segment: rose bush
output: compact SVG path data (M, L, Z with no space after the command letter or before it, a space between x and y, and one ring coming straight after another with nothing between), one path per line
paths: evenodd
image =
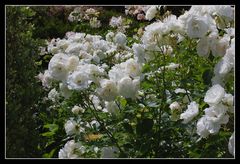
M46 12L52 20L56 19L51 14L64 19L62 23L60 19L55 22L63 25L60 31L61 26L55 26L56 30L53 30L51 21L43 21L51 29L45 46L41 46L40 61L35 61L41 68L37 78L41 81L43 89L46 95L38 105L38 107L46 110L39 110L36 118L39 122L40 135L43 139L37 148L44 152L43 157L74 158L233 158L235 154L235 135L234 131L235 123L234 77L235 67L235 30L234 7L218 5L212 6L192 6L186 11L179 15L173 15L167 6L155 5L153 6L127 6L120 8L115 12L106 7L85 6L49 7L51 12ZM38 26L45 17L39 14L44 8L32 7L36 19L31 21ZM34 29L33 36L41 36L41 30ZM53 39L54 33L60 33ZM61 36L66 32L65 37Z
M128 38L123 31L109 31L106 36L94 35L78 32L68 32L64 38L54 39L48 42L47 53L52 55L48 68L42 76L42 82L44 86L52 89L51 99L56 110L61 110L67 113L64 126L66 133L66 143L59 149L58 158L165 158L204 157L234 157L234 97L234 75L235 45L234 8L230 6L192 6L190 10L177 17L169 12L155 18L162 6L147 6L145 18L152 21L145 26L142 35L135 36L136 41L130 44ZM111 27L122 19L114 17L110 21ZM127 6L128 13L131 7Z

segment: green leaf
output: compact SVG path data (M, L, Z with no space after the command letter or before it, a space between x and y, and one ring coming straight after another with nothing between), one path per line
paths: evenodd
M52 132L47 132L40 134L45 137L50 137L54 135L56 133Z
M43 157L46 158L52 158L54 153L56 150L57 149L52 149L51 152L43 154Z
M46 124L46 126L45 124L43 128L46 128L50 130L48 131L57 131L59 127L57 124Z
M49 61L52 57L51 55L46 55L42 58L45 60Z
M148 107L153 107L154 108L159 107L159 104L156 102L148 102Z
M58 131L59 127L57 124L47 124L43 126L43 128L48 129L50 130L41 134L41 135L45 137L50 137L54 135L55 135L56 131Z
M145 64L142 68L142 72L147 72L151 71L151 68L149 64Z
M198 158L202 156L198 153L194 151L189 151L189 156L192 158Z
M145 89L149 89L153 87L153 83L152 85L151 83L147 81L143 81L141 84L141 88Z
M121 106L122 106L124 109L127 103L126 99L125 98L121 98L120 101Z
M35 64L39 66L42 65L42 59L41 61L35 62Z

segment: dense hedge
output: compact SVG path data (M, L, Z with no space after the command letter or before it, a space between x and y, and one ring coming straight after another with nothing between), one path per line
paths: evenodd
M37 126L38 126L34 120L34 114L36 111L36 106L33 105L39 100L43 91L42 90L34 77L37 73L37 66L35 65L35 61L38 55L38 48L40 41L32 37L33 24L29 23L29 19L35 14L31 9L25 7L7 6L6 9L6 72L6 120L6 157L39 157L41 152L36 149L39 141Z

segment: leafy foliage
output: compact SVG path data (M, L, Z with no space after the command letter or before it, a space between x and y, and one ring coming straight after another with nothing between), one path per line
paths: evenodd
M40 141L38 132L36 128L38 126L34 118L38 108L35 104L44 93L34 77L37 73L37 67L34 62L39 54L38 46L42 44L40 40L32 38L33 25L28 21L36 13L27 7L23 7L7 6L6 9L6 70L7 77L6 79L6 124L7 122L6 131L6 145L7 157L39 157L41 153L37 150L37 146Z
M117 157L124 158L210 158L214 157L221 158L233 157L227 150L229 139L234 129L234 114L230 114L230 122L222 127L218 134L211 135L206 139L199 140L196 130L197 122L203 114L208 105L204 100L205 94L212 85L212 79L214 75L214 67L222 59L210 53L209 57L202 57L198 55L196 48L199 42L187 36L179 42L169 34L167 41L173 49L172 53L167 55L162 51L161 46L157 39L156 45L161 51L144 51L144 55L150 53L155 59L143 63L141 81L138 94L134 99L118 95L112 102L116 107L115 112L102 112L107 109L105 102L101 98L98 105L91 95L99 95L96 91L99 84L91 83L87 89L71 91L72 95L68 99L61 96L54 102L43 96L49 92L49 88L42 89L34 77L41 71L48 69L48 63L55 54L50 52L40 55L39 46L46 46L42 39L50 40L54 38L64 38L66 33L70 31L102 36L104 38L110 31L117 32L117 28L109 26L109 22L112 16L121 16L126 18L124 23L130 25L126 30L126 46L132 47L136 43L142 43L141 37L144 28L152 22L146 21L141 22L130 16L124 15L124 7L104 7L98 18L103 25L99 28L92 28L88 21L74 22L68 21L68 16L74 7L33 6L29 7L7 6L6 30L7 82L6 114L7 128L7 157L33 157L54 158L58 157L61 150L70 141L74 141L84 148L71 149L71 153L77 152L84 158L102 158L104 148L114 147L118 150ZM183 124L178 116L185 111L192 100L196 101L199 105L199 115L187 124ZM113 53L98 63L108 65L107 71L124 59L114 61L115 54ZM226 81L225 90L229 93L234 94L234 77L230 75ZM173 101L180 102L182 109L174 112L170 109L170 105ZM71 119L75 135L67 131L66 124ZM54 81L51 87L60 90L59 81ZM168 63L178 63L178 67L169 70ZM165 11L156 17L162 19L170 14ZM76 105L85 112L75 112L71 111ZM172 8L174 13L180 14L182 8ZM177 93L173 90L180 88L187 92ZM117 49L122 54L126 53L120 45ZM131 49L130 57L135 56ZM224 36L224 31L220 31L220 35ZM187 9L190 7L182 7Z

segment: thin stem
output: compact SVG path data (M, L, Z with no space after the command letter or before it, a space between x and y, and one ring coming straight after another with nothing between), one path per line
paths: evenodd
M121 153L127 156L119 145L117 141L114 137L112 133L105 127L103 122L96 113L95 111L97 111L91 99L90 101L88 98L86 98L87 102L91 104L93 106L93 110L90 105L86 104L93 114L96 119L107 134L110 139L111 139L113 143L115 143L117 147Z
M119 103L116 101L114 101L117 106L118 106L120 112L120 114L122 110Z
M186 87L184 87L184 89L186 92L186 94L188 98L189 102L191 102L191 100L187 90L186 91Z
M166 88L165 77L165 54L163 54L163 65L164 63L163 67L162 78L164 90L163 88L163 95L164 97L163 98L165 102L166 98L166 90L165 92Z
M159 41L157 37L157 42L158 46L160 49L161 55L163 55L163 69L161 73L162 75L162 77L156 75L157 79L156 84L157 89L159 89L161 86L159 82L161 77L162 81L162 84L163 88L162 93L163 99L162 97L161 105L157 113L157 117L158 118L157 120L158 128L157 135L158 133L157 142L157 146L155 151L156 153L156 157L158 157L160 152L160 148L158 147L160 147L161 137L161 124L162 118L161 120L162 114L162 108L165 108L164 102L166 102L166 88L165 73L166 69L165 68L166 64L166 60L164 52L164 50L163 50ZM156 58L157 60L156 59L158 66L160 61L159 60L159 59L161 58ZM159 94L162 92L159 90L158 94Z
M162 52L163 56L163 70L162 74L163 90L163 99L161 103L161 106L159 112L159 116L158 123L159 121L158 134L158 139L159 137L158 145L160 148L160 144L161 138L160 140L161 135L160 131L161 131L160 125L161 125L162 109L162 108L166 108L165 107L164 103L166 102L166 90L165 75L165 54L163 53ZM158 148L158 152L159 154L159 150Z

